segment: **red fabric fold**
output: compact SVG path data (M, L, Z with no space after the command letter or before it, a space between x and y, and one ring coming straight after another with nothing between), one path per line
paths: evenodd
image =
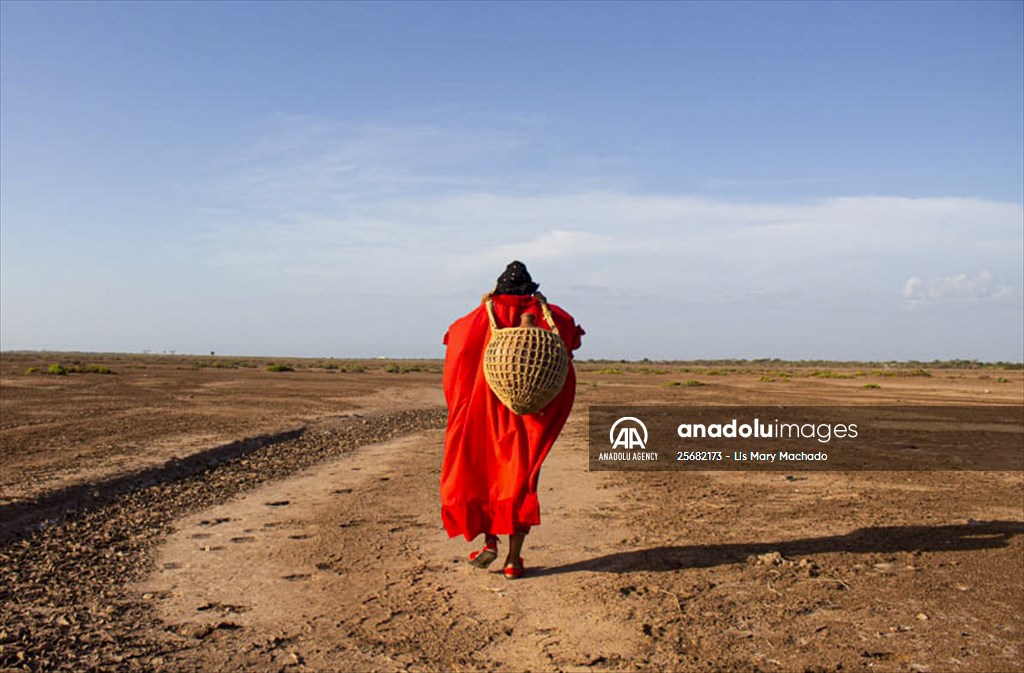
M478 308L453 323L445 337L447 347L443 378L443 387L449 411L445 440L440 489L442 519L449 538L462 534L468 541L483 533L501 535L524 532L541 522L537 488L541 466L571 412L575 394L575 375L571 361L566 382L558 396L537 414L516 415L499 401L486 383L482 366L483 354L491 335L486 306L482 303ZM522 313L533 313L537 326L548 327L537 300L530 296L497 295L493 299L498 327L519 326ZM579 346L583 331L569 314L555 305L549 305L559 332L570 353Z

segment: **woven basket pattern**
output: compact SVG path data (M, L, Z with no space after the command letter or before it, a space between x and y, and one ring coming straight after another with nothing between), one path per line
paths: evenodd
M558 395L565 383L568 371L568 354L564 343L558 333L546 302L541 295L537 293L545 319L552 329L522 326L498 329L490 297L487 302L491 324L491 339L484 353L484 374L488 385L502 403L516 414L529 414L538 412L546 406Z

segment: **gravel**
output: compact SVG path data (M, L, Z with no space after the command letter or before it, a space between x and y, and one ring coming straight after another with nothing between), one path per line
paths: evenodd
M141 600L126 589L129 583L143 579L152 569L151 551L172 529L175 519L223 502L236 495L366 445L430 429L444 428L446 416L442 408L340 418L272 436L249 439L101 484L79 485L35 502L35 520L18 511L21 529L10 526L14 512L3 511L7 536L0 544L0 670L53 671L115 671L160 670L172 645L153 636L163 627L147 608L145 595ZM199 639L208 634L190 634Z

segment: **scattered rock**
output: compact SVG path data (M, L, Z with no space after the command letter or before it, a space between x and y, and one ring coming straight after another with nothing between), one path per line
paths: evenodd
M756 565L773 566L792 565L792 561L788 561L777 551L770 552L754 556L748 557L748 564Z
M185 623L174 628L174 632L183 637L189 638L202 639L214 631L214 625L203 623Z
M364 418L362 423L332 425L326 433L287 432L277 441L267 438L248 440L246 458L224 458L214 467L190 457L169 462L160 478L127 479L123 488L94 489L96 501L69 513L64 502L57 517L41 512L41 523L27 523L0 544L0 585L20 598L7 602L0 612L0 633L8 634L0 651L0 668L57 671L157 669L171 668L166 649L178 646L143 634L166 631L142 600L153 600L132 594L131 585L153 571L150 550L171 531L176 520L215 506L239 494L293 474L322 461L393 436L444 427L446 415L443 408L386 413ZM189 639L205 639L216 629L234 630L242 627L227 621L216 624L182 624L171 631ZM217 526L226 519L200 520L200 526ZM163 570L175 570L178 564L164 564ZM284 506L289 501L279 501L271 506Z

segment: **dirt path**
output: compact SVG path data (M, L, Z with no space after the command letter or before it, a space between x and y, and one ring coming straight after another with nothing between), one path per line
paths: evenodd
M574 413L540 476L543 523L527 540L528 577L516 582L467 566L465 557L476 545L447 539L440 525L437 496L443 416L436 372L274 375L253 370L245 387L234 383L243 373L125 367L117 377L54 382L41 379L17 393L4 386L4 480L20 464L27 500L0 503L0 671L212 671L710 671L939 673L1024 670L1024 474L972 472L773 473L587 472L587 404L723 404L878 403L950 402L1021 404L1024 386L1019 372L942 372L905 378L847 373L765 381L750 373L584 371ZM218 383L217 396L160 419L120 429L93 453L88 437L101 435L150 375L170 396ZM64 445L83 448L91 461L123 460L111 474L87 481ZM217 436L168 459L162 451L180 427ZM59 420L38 448L26 420L50 415ZM62 480L54 492L26 476L48 474ZM670 385L694 374L704 385ZM146 445L129 451L135 428ZM162 409L163 397L138 404ZM872 376L882 389L863 388Z
M570 583L553 569L616 550L627 534L617 517L615 499L600 475L585 470L584 416L577 415L550 456L541 479L543 522L530 536L525 555L533 576L515 583L504 579L496 562L490 572L472 568L463 559L475 545L448 539L440 525L436 490L442 432L433 431L369 447L256 490L236 500L187 518L156 556L158 571L139 589L152 599L180 650L172 667L214 670L278 670L285 665L301 670L569 670L636 661L640 633L622 629L620 616L586 590L595 577L576 578Z

